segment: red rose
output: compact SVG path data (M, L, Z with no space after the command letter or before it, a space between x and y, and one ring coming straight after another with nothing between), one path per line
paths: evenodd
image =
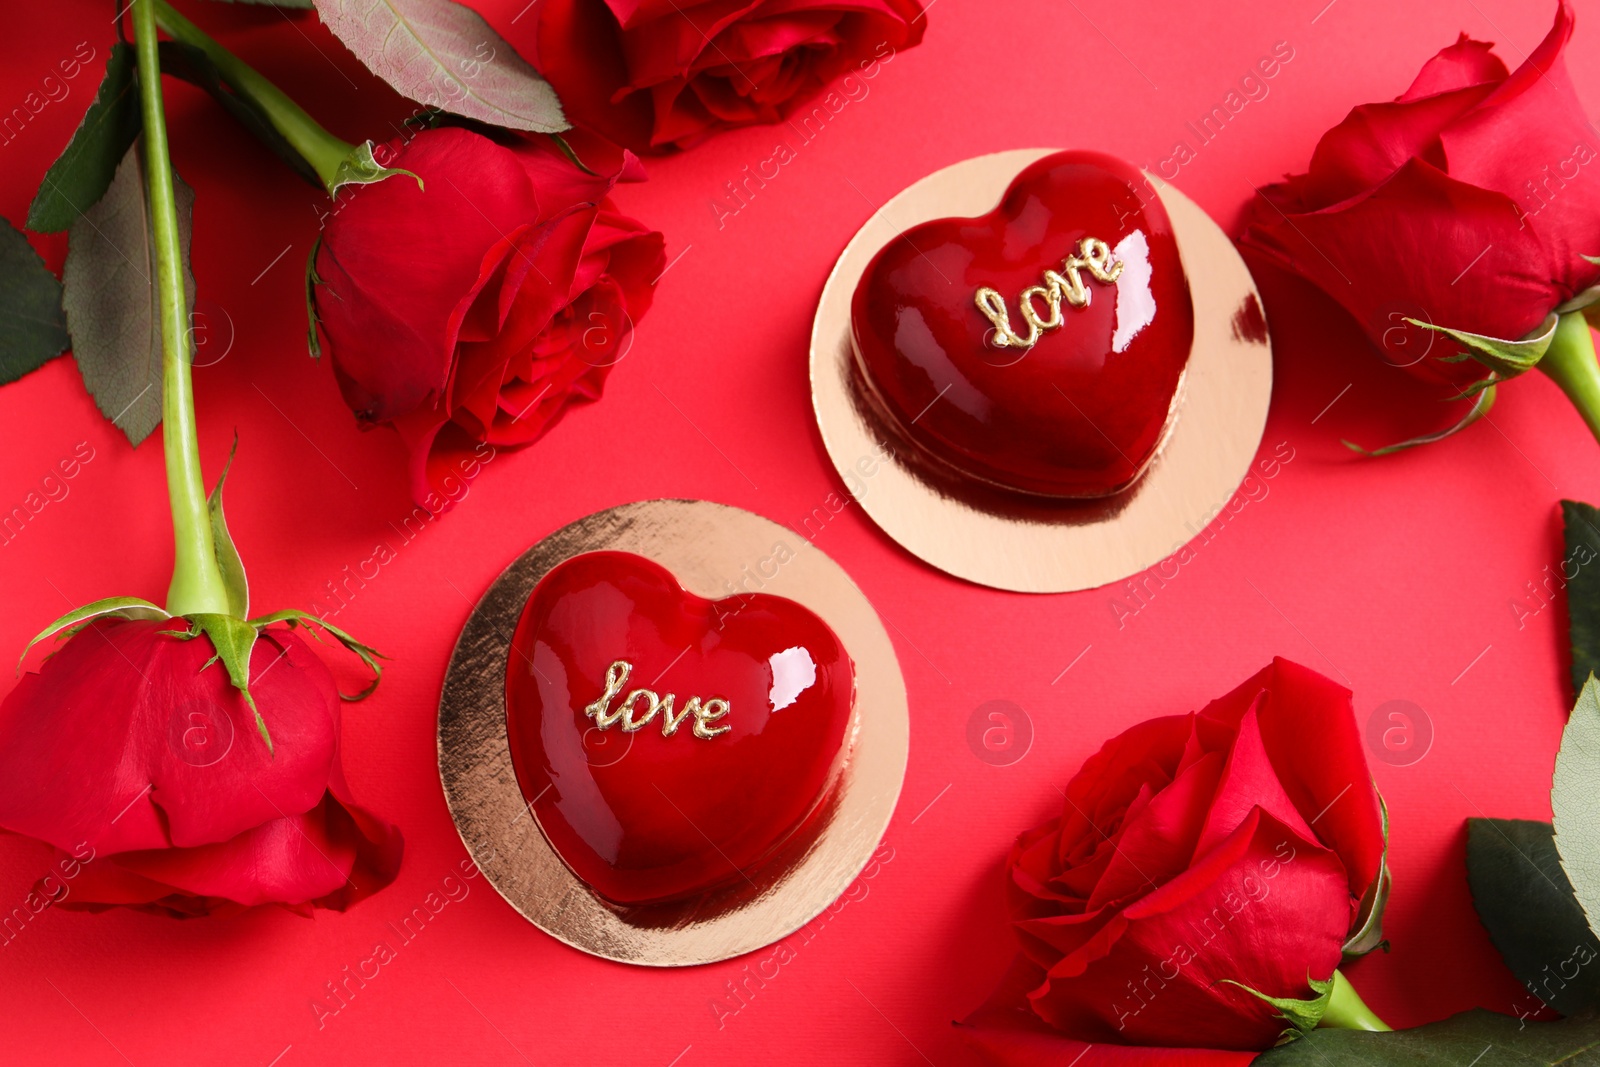
M519 139L506 146L465 128L437 128L385 145L375 153L384 165L412 172L344 191L326 226L315 262L314 306L344 398L364 424L392 423L411 449L413 492L434 511L447 507L494 448L523 446L542 436L571 404L598 399L610 367L625 354L633 326L649 307L664 260L662 235L615 211L606 196L618 180L642 180L643 170L632 155L578 137L572 144L591 174L572 161L552 138Z
M1550 314L1600 279L1600 271L1582 255L1600 255L1600 199L1582 185L1596 157L1597 139L1575 95L1561 55L1574 27L1571 6L1561 0L1551 33L1513 74L1485 43L1462 37L1428 61L1407 91L1392 102L1361 105L1319 141L1307 173L1264 188L1250 209L1242 243L1311 280L1353 314L1389 361L1426 380L1461 386L1488 376L1479 362L1458 359L1463 346L1406 324L1409 317L1458 331L1515 341L1541 329Z
M308 914L315 906L340 910L392 882L404 847L398 830L353 804L340 765L340 699L332 674L300 636L282 627L262 630L251 657L251 693L276 747L269 753L250 708L203 636L187 640L184 620L135 621L100 618L77 633L0 702L0 828L48 842L61 853L54 870L35 886L35 896L58 906L92 909L121 905L188 916L228 912L262 904L280 904Z
M1370 779L1348 691L1304 667L1281 659L1199 713L1144 721L1106 744L1067 785L1062 816L1020 836L1007 863L1023 958L994 1001L970 1020L976 1040L1005 1063L1035 1062L1038 1050L1093 1050L1079 1066L1115 1063L1239 1064L1251 1057L1202 1050L1261 1050L1275 1044L1286 1020L1240 985L1276 998L1313 999L1309 981L1330 978L1355 927L1362 926L1361 951L1377 940L1362 903L1377 900L1384 869L1385 834L1379 801ZM1126 1046L1164 1046L1159 1055ZM1048 1033L1038 1019L1066 1035Z
M917 0L544 0L537 28L538 67L556 90L570 120L639 151L683 148L718 130L780 120L836 78L856 71L870 79L897 51L920 43L926 21Z

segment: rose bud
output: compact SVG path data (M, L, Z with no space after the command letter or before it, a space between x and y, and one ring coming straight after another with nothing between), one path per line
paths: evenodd
M1305 667L1279 660L1200 712L1145 721L1110 741L1067 783L1061 815L1020 836L1006 864L1022 957L993 1000L967 1021L973 1039L1003 1063L1034 1062L1025 1051L1054 1049L1063 1064L1082 1054L1081 1067L1107 1063L1245 1063L1250 1059L1175 1052L1179 1049L1262 1050L1288 1031L1331 1025L1383 1028L1336 969L1343 957L1376 948L1387 883L1385 818L1367 769L1348 691ZM1144 1061L1122 1046L1161 1046Z
M898 51L920 43L925 27L922 4L915 0L791 0L787 2L661 2L657 0L546 0L539 12L536 64L557 92L571 121L638 151L664 151L688 146L721 129L777 122L816 97L835 79L846 76L838 92L828 94L814 124L818 130L849 101L865 96L869 82Z
M1596 137L1573 90L1562 56L1573 29L1573 8L1560 0L1552 30L1514 73L1485 44L1463 36L1426 62L1408 89L1393 101L1360 105L1319 140L1307 172L1263 188L1248 210L1241 244L1316 284L1355 317L1387 361L1426 381L1447 384L1460 395L1479 395L1474 415L1488 408L1494 384L1537 365L1560 384L1600 436L1600 381L1590 337L1576 313L1596 300L1600 269L1589 256L1600 255L1600 200L1573 185L1596 158ZM1558 336L1558 317L1574 317Z
M298 634L278 624L261 630L249 658L251 705L215 656L211 641L183 620L101 616L80 629L0 703L0 827L47 842L63 854L57 874L43 879L35 891L64 907L94 909L120 905L186 916L226 913L261 904L278 904L306 914L316 907L341 910L393 881L403 852L400 832L353 803L340 766L341 700L331 672ZM257 713L271 734L271 749L258 734Z
M410 448L413 493L434 512L448 507L491 449L525 445L541 437L572 404L597 399L610 368L627 352L633 326L648 308L665 259L662 235L615 211L606 196L616 182L644 177L635 157L582 136L572 142L582 167L551 137L511 138L502 144L467 129L442 126L376 148L379 163L404 173L342 191L316 251L310 296L344 398L364 425L393 424Z

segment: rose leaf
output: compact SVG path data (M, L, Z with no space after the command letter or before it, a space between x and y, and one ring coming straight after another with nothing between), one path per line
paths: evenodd
M1468 818L1467 869L1473 901L1482 922L1509 969L1530 993L1563 1015L1572 1015L1600 1003L1600 941L1589 929L1559 860L1550 823L1516 819Z
M119 164L141 129L133 51L127 43L117 42L111 48L105 72L97 92L68 145L47 171L29 210L27 226L37 232L59 232L68 229L81 214L99 201L110 186Z
M1542 1024L1477 1008L1425 1026L1380 1033L1346 1029L1317 1029L1293 1042L1268 1050L1256 1059L1252 1067L1431 1067L1453 1064L1464 1067L1591 1067L1600 1062L1600 1018L1589 1017Z
M1551 798L1556 847L1578 903L1583 907L1591 930L1600 929L1600 682L1591 674L1582 688L1565 729L1556 760Z
M296 9L311 9L313 5L312 0L222 0L222 2L267 6Z
M402 95L430 107L435 107L499 126L547 134L570 128L554 90L478 13L452 0L316 0L315 6L325 25L376 75Z
M112 420L136 447L160 423L162 406L162 346L159 310L154 285L155 251L146 201L141 145L137 143L128 150L103 198L72 224L63 274L63 303L75 357L86 386L103 414ZM174 173L175 194L187 305L193 307L194 281L188 267L193 191Z
M26 237L7 221L0 229L0 384L10 383L35 370L67 349L69 341L62 309L62 285L30 245Z
M1600 672L1600 567L1587 566L1600 558L1600 509L1581 502L1562 500L1562 509L1566 552L1562 564L1562 577L1567 579L1567 593L1573 693L1580 692L1591 672ZM1575 572L1568 577L1565 569L1575 565Z

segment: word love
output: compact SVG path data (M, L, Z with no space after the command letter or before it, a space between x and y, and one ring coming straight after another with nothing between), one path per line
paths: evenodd
M1078 254L1065 258L1061 272L1047 269L1044 273L1044 285L1030 287L1022 291L1019 300L1021 316L1028 326L1027 336L1020 336L1013 329L1005 298L996 289L982 287L975 293L975 304L994 326L991 342L997 347L1033 347L1044 332L1064 326L1063 303L1078 309L1087 306L1092 297L1079 272L1085 270L1098 282L1113 284L1121 274L1123 264L1113 261L1109 244L1096 238L1085 238L1080 241ZM1042 317L1035 302L1043 299L1048 313Z
M633 668L632 664L624 660L617 660L606 671L604 693L585 709L585 714L595 720L598 729L605 730L620 723L622 731L632 733L642 729L660 715L663 736L672 737L687 719L693 718L692 734L698 738L710 740L730 730L731 726L712 726L731 711L728 700L715 698L702 702L699 697L690 697L680 710L674 710L675 694L668 693L664 697L647 688L634 688L614 709L610 709L611 702L623 689ZM635 718L634 710L642 699L645 706L642 714Z

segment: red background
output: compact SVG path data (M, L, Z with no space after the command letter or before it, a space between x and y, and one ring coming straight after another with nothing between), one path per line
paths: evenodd
M1600 500L1600 452L1554 387L1538 375L1506 386L1490 420L1443 444L1379 461L1353 456L1340 437L1376 446L1440 424L1445 410L1377 361L1353 322L1297 280L1258 270L1277 350L1277 384L1262 455L1285 441L1295 457L1131 618L1112 610L1118 588L1039 598L984 590L940 575L896 547L851 505L815 537L877 604L893 635L911 698L912 743L901 806L885 837L893 854L738 1013L718 1020L710 1004L751 960L666 973L601 962L559 944L520 918L480 879L403 947L389 930L466 857L440 796L435 757L435 706L451 644L474 600L508 561L551 530L597 509L650 496L700 497L739 505L794 527L841 486L823 452L809 409L806 348L814 302L836 254L878 204L925 173L974 154L1032 145L1094 146L1154 168L1278 41L1295 51L1268 88L1181 169L1174 183L1229 227L1254 186L1305 164L1317 136L1356 103L1400 93L1423 60L1462 31L1493 41L1514 67L1547 31L1554 4L1485 0L1247 0L1202 11L1173 0L1136 5L1005 0L936 0L924 45L897 56L770 184L720 226L710 200L789 131L741 130L651 166L651 182L619 191L621 206L664 231L675 261L600 405L576 411L535 448L495 459L461 504L403 547L393 527L410 509L398 437L357 431L328 371L305 354L301 270L324 202L190 88L168 82L174 156L197 193L193 265L204 312L226 357L195 373L203 456L213 477L240 432L228 511L259 608L314 607L329 582L388 542L397 553L334 619L395 659L377 696L346 716L346 767L359 799L403 827L409 848L399 881L349 912L306 919L270 909L219 922L47 910L0 952L5 1061L36 1062L53 1050L75 1063L572 1062L656 1064L974 1062L950 1023L983 999L1014 951L1001 911L1000 861L1015 832L1053 813L1060 785L1106 737L1145 717L1198 708L1282 653L1350 684L1361 722L1393 698L1424 708L1436 737L1420 763L1373 766L1393 814L1392 947L1350 970L1372 1006L1400 1027L1478 1005L1509 1012L1525 1002L1477 923L1465 885L1463 819L1477 814L1547 818L1550 770L1568 705L1562 600L1522 619L1514 605L1560 556L1559 497ZM12 650L68 607L116 593L162 598L171 561L158 435L135 450L98 415L68 358L0 391L0 512L20 503L82 441L95 457L0 553L0 649ZM0 210L15 223L90 99L112 31L110 2L9 5L0 105L8 111L85 39L97 59L0 152ZM312 18L188 2L182 6L352 140L378 136L410 108L377 83ZM973 709L994 698L1019 703L1036 732L1031 751L1007 768L978 760L965 739ZM320 1027L311 1002L383 939L399 956ZM40 846L0 839L0 911L20 902L46 861ZM1583 14L1568 59L1582 96L1600 100L1600 28ZM499 0L483 10L512 41L525 43L532 17ZM58 269L64 239L36 243ZM1571 195L1595 195L1587 171Z

